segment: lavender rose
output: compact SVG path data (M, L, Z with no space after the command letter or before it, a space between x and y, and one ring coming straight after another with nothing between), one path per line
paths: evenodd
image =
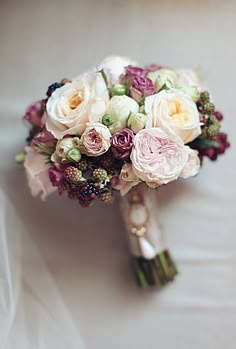
M134 134L130 129L126 128L121 130L114 134L111 138L111 146L114 156L118 158L123 160L129 157L130 154L133 146Z
M134 98L139 103L142 97L146 97L151 95L154 94L155 90L153 83L151 79L140 76L136 76L133 81L133 83L130 89L130 93L132 98Z

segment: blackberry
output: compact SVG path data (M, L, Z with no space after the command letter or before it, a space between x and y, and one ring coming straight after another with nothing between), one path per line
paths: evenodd
M77 168L73 166L70 166L66 168L64 174L65 179L70 183L77 183L81 181L82 177L82 172Z
M66 181L65 180L61 182L58 187L58 191L59 195L61 195L65 192L70 190L70 184Z
M111 151L107 151L107 152L100 156L99 156L98 160L102 167L106 169L110 168L112 166L114 158L112 153Z
M88 163L86 159L84 158L82 158L76 166L77 168L83 172L87 170L88 168Z
M79 189L79 198L82 197L91 200L93 200L99 197L100 193L99 187L90 179L88 179L85 184L81 185Z
M50 97L54 91L58 88L62 87L64 85L61 83L56 82L52 84L48 87L46 94L49 98Z
M106 180L108 176L107 173L107 171L106 170L101 168L98 168L94 170L92 175L94 180L98 182L102 182Z
M106 189L108 190L105 190L101 193L100 200L105 203L109 204L113 203L114 199L114 194L112 190Z

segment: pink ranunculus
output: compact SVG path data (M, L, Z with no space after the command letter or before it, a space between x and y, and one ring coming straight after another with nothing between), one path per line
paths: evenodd
M125 163L122 168L120 173L119 177L113 177L112 180L111 184L113 188L120 191L121 196L123 196L127 194L131 188L137 185L141 182L139 178L134 174L131 163Z
M28 121L31 125L39 127L43 127L44 123L44 110L42 101L37 101L28 106L28 108L27 108L24 116L23 119L24 120Z
M135 99L139 103L142 97L146 97L151 95L154 94L155 90L155 88L151 79L140 76L136 76L133 80L133 81L132 85L130 89L130 93L131 97Z
M52 185L50 180L48 171L51 165L47 163L47 158L40 154L30 147L25 147L26 155L24 165L26 173L28 180L28 184L31 190L32 196L36 196L41 193L41 198L44 199L50 194L56 190Z
M87 155L88 156L98 156L104 154L108 150L110 146L110 142L111 134L108 128L104 125L100 123L88 123L86 128L84 132L81 137L81 149L80 147L81 152Z
M132 162L133 171L137 177L153 186L158 186L175 180L178 178L186 163L188 158L188 150L179 136L164 130L161 128L151 128L142 130L135 136L133 149L130 157Z
M127 128L126 128L117 132L112 136L111 141L111 148L113 153L116 158L125 160L124 159L128 158L131 152L133 145L134 135L133 131Z

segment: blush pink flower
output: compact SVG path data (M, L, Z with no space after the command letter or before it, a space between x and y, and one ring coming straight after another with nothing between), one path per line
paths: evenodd
M130 154L132 149L134 137L134 133L130 129L126 128L117 132L112 136L111 141L111 148L113 153L116 158L123 159L123 160L129 157Z
M160 128L151 128L142 130L134 137L134 144L130 158L131 158L134 174L142 180L148 183L152 186L157 186L168 183L177 179L180 175L188 159L188 148L184 146L184 144L180 137L174 134L167 132Z
M53 186L50 180L48 171L51 166L46 162L47 158L40 154L30 147L25 147L26 155L24 165L26 173L28 180L28 184L31 190L32 196L36 196L41 193L41 198L44 199L50 194L56 190Z
M133 187L137 185L141 182L139 178L134 174L131 163L125 163L122 168L120 173L119 177L113 177L112 182L112 184L111 182L113 188L120 191L121 196L123 196L127 194L130 190Z
M104 125L100 123L88 123L86 128L84 132L81 137L81 152L87 155L88 156L98 156L104 154L109 149L110 145L110 140L111 134L108 128Z
M28 106L28 108L27 108L24 116L23 119L24 120L28 121L31 125L39 127L43 127L44 123L44 117L43 119L44 113L43 105L42 101L37 101Z

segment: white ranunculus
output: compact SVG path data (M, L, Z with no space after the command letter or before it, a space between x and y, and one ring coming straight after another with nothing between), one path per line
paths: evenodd
M180 175L180 177L185 178L191 177L196 175L199 173L201 164L200 165L200 160L198 155L198 151L196 150L191 149L191 148L186 146L188 149L188 158L187 162Z
M147 77L152 80L153 83L155 87L155 90L158 91L162 86L166 84L169 88L170 87L174 86L175 83L177 78L175 71L165 68L161 68L163 69L159 69L153 72L148 73Z
M192 141L196 138L201 134L201 126L199 118L199 113L197 109L196 105L191 98L183 92L175 89L171 89L169 90L164 90L159 93L150 96L145 99L145 112L147 113L147 117L146 128L157 127L162 127L178 135L182 139L185 144Z
M80 144L80 140L79 137L65 137L57 142L56 148L54 153L52 154L51 159L54 162L66 162L69 160L67 159L68 153L69 151L75 148L79 149Z
M118 56L107 56L101 63L98 68L98 70L99 70L103 69L107 77L109 85L111 86L113 84L118 82L120 75L121 75L125 72L125 68L129 65L136 66L137 64L136 62L129 59L129 58Z
M47 112L48 116L46 122L46 127L57 139L61 139L66 135L81 135L85 128L87 122L98 122L105 113L109 97L108 91L105 83L100 73L95 73L91 71L81 75L71 82L66 84L60 88L56 89L48 100L47 105Z
M49 177L48 171L50 167L50 165L46 163L46 157L40 154L30 147L25 148L26 153L24 165L26 172L29 187L33 196L36 196L41 193L41 198L44 199L50 194L56 190L56 187L53 187Z
M112 134L113 134L127 126L127 121L130 114L131 113L138 113L139 107L138 103L134 100L126 95L121 95L123 96L116 96L112 97L107 106L107 113L112 115L114 120L114 122L109 128Z

